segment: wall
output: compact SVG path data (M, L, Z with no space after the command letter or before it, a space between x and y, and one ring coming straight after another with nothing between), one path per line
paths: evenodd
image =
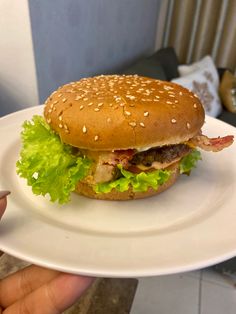
M127 64L131 63L140 56L150 54L154 49L157 18L161 0L91 0L87 1L83 0L59 0L55 1L37 0L29 0L32 30L38 81L38 86L40 101L43 102L49 94L59 86L70 81L77 80L82 77L102 73L116 72Z
M55 0L0 0L0 7L0 116L27 107L43 103L49 94L59 86L69 81L77 80L82 77L102 73L113 73L132 63L141 56L151 54L154 50L157 18L161 0Z
M0 82L0 116L25 107L37 105L39 101L38 96L36 76L30 26L28 3L26 0L1 0L0 3Z

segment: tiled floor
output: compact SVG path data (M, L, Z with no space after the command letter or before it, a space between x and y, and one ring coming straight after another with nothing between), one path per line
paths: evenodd
M180 274L139 279L139 284L133 304L131 314L236 314L236 290L231 281L215 272L211 269L205 269L199 271Z

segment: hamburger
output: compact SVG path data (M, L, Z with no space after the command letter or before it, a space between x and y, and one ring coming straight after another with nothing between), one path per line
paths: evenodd
M167 189L174 184L180 174L190 174L191 170L201 158L198 148L209 151L219 151L233 143L233 135L211 139L201 133L201 129L204 123L205 115L203 107L197 96L187 89L174 83L133 75L100 75L64 85L50 95L45 103L44 116L34 116L31 121L25 121L23 125L22 138L22 147L17 165L17 173L26 180L36 195L48 195L53 202L65 203L69 201L71 192L75 192L91 198L107 200L124 200L142 198L155 195Z

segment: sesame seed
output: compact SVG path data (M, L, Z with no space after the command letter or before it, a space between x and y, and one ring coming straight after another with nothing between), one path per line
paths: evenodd
M93 110L97 112L101 110L99 108L95 108L95 109Z
M124 103L120 103L120 106L123 107L126 105Z
M67 131L68 130L68 126L65 124L64 123L64 127Z
M99 138L98 135L95 135L94 139L96 142Z
M117 102L121 100L121 97L117 95L112 96L114 97L116 102Z
M83 133L86 133L87 131L87 129L85 125L84 125L82 129Z
M65 99L64 97L62 100L63 103L67 101L66 97Z
M144 113L145 118L146 117L149 116L149 112L147 111L145 112Z
M159 90L159 93L163 93L165 92L161 90L160 92Z
M84 101L87 101L89 99L87 98L83 98Z
M51 113L52 111L52 109L49 109L48 112Z
M127 95L125 96L131 100L134 100L136 97L132 95Z
M197 108L197 104L195 102L193 106L195 108Z
M178 100L173 101L176 103L178 103Z
M61 122L62 120L62 116L60 114L59 119Z
M171 94L169 94L169 97L175 97L175 95Z
M186 122L188 123L186 125L189 130L191 126L190 123Z
M153 99L153 101L155 101L159 102L159 99Z
M140 122L140 126L142 127L146 127L145 126L143 122Z
M49 119L51 118L47 119L47 123L51 123L51 119Z
M183 94L180 90L179 95L183 95Z
M168 101L165 102L168 104L174 104L172 102Z
M165 85L164 84L164 89L167 90L172 90L173 88L169 86Z
M80 107L80 109L81 111L84 107L82 104Z
M160 99L160 96L156 95L155 98Z
M61 124L59 124L59 128L63 128L63 125Z
M98 107L102 107L103 105L103 103L99 103L98 106Z
M129 125L133 127L135 127L136 126L136 122L129 122Z
M83 97L80 96L76 96L75 100L79 100Z
M51 104L50 106L51 110L54 106L54 104Z
M125 113L128 117L129 116L132 114L128 111L125 111Z
M87 105L90 106L94 104L91 102Z
M56 111L56 109L57 108L53 107L53 111Z
M111 107L114 105L111 103L108 105Z
M171 123L175 124L177 121L176 119L171 119Z
M110 123L111 122L111 118L107 118L107 122Z
M61 97L62 96L61 92L59 95L58 93L58 97Z

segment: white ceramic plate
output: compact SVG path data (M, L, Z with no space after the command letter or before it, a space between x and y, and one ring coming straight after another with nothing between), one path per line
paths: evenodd
M21 125L25 119L30 119L34 114L42 114L42 106L37 106L12 114L0 119L0 139L1 143L0 158L0 189L8 189L12 192L9 198L8 207L0 226L0 248L9 254L39 265L71 273L113 277L131 277L168 274L187 271L208 266L236 255L236 144L218 153L202 153L203 161L198 162L198 167L192 173L190 177L182 176L174 186L165 192L157 196L141 200L116 202L92 200L73 194L71 203L65 206L53 205L41 196L34 196L24 180L17 177L15 164L19 155ZM235 128L215 119L207 117L204 132L209 136L222 136L230 134L236 135Z

